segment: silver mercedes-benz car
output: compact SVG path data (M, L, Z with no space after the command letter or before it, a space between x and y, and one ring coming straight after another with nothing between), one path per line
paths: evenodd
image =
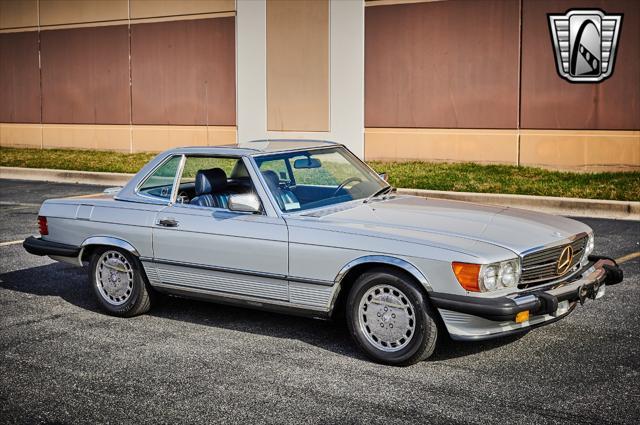
M100 305L110 314L128 317L148 312L159 292L326 318L343 313L355 343L373 360L394 365L407 365L430 357L441 332L456 340L480 340L528 330L563 318L587 299L599 299L605 292L605 286L622 282L622 270L610 258L593 256L594 236L590 227L574 220L517 209L400 195L380 176L339 143L313 141L272 140L251 142L241 146L177 148L161 153L140 170L127 185L94 195L44 201L39 213L40 236L26 239L23 246L28 252L81 266L88 261L90 284Z

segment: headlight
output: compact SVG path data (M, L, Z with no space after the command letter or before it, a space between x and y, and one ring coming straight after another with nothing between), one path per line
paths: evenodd
M519 281L520 273L520 262L516 259L481 266L482 272L479 277L480 288L485 291L490 291L502 288L515 287Z
M518 280L519 274L517 270L517 265L512 262L506 262L501 265L499 275L499 279L503 287L511 287L516 285Z
M584 258L586 259L589 255L593 252L595 244L594 234L590 233L588 236L588 240L586 245Z
M493 290L497 288L498 282L498 277L500 268L499 265L493 264L482 266L481 271L479 278L482 287L487 290Z
M506 261L483 265L457 262L452 263L454 273L459 283L467 290L475 292L481 292L492 291L497 289L515 287L519 282L521 271L519 259L513 259Z

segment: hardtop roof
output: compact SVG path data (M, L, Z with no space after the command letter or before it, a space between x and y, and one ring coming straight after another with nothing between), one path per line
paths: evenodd
M169 150L168 152L182 154L209 154L232 155L249 156L267 153L272 153L303 149L318 148L336 146L343 146L334 142L322 140L294 139L265 139L263 140L254 140L237 144L214 146L202 146L180 147Z

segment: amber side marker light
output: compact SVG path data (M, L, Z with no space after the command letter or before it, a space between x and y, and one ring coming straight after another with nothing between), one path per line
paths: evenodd
M517 323L522 323L528 321L529 319L530 314L528 310L526 311L522 311L516 314L515 321Z
M477 264L457 262L453 262L452 265L453 271L458 281L463 288L469 291L476 292L480 292L479 281L478 279L480 271L481 265Z

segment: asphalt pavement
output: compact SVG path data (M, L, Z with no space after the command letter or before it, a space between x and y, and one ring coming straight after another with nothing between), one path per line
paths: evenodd
M86 270L27 254L19 243L10 244L36 232L37 207L46 198L98 192L101 187L35 182L0 180L0 423L344 423L638 423L640 419L640 258L624 262L625 282L608 289L604 299L587 303L562 321L516 337L481 343L459 343L444 339L432 359L407 368L386 367L368 361L353 345L343 323L301 318L169 297L147 315L124 320L103 314L90 293ZM596 253L617 258L640 250L640 222L580 218L596 231Z

